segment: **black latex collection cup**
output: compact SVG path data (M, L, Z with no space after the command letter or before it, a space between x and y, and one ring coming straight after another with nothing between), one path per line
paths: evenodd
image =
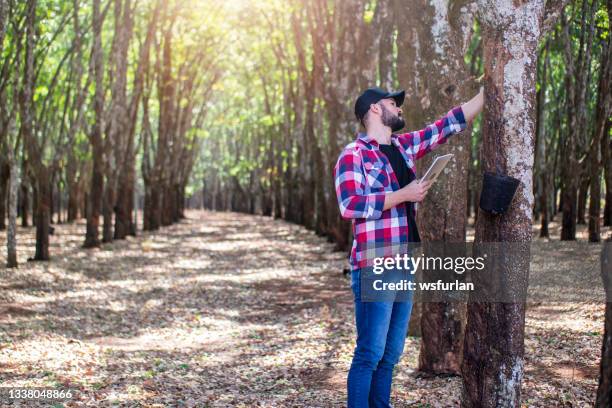
M485 172L483 176L482 191L481 190L479 208L491 214L496 215L505 213L508 209L518 187L520 180L506 175L497 174L489 172Z

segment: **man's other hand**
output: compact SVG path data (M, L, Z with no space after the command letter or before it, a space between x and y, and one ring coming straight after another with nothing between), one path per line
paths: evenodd
M434 181L424 181L420 182L416 179L401 189L405 198L405 201L414 202L418 202L422 201L425 197L427 193L433 182Z

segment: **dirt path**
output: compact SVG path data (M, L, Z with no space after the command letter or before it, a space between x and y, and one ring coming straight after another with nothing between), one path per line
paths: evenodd
M230 213L191 212L182 223L133 239L109 244L98 250L81 250L83 225L58 225L52 238L54 259L49 263L27 263L16 271L0 269L0 386L60 386L78 389L77 398L65 406L340 407L345 399L345 378L354 344L352 300L348 280L340 272L344 265L344 253L333 253L331 244L300 227L269 218ZM527 316L525 406L590 406L595 393L604 308L597 305L558 304L532 307ZM409 338L404 356L395 373L394 399L397 407L457 406L461 387L459 378L416 378L413 373L417 363L419 339ZM25 261L32 246L33 230L20 230L20 261Z

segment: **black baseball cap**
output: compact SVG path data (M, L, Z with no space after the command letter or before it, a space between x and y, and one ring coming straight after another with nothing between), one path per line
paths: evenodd
M370 105L378 102L383 99L393 98L399 107L403 104L405 97L405 91L403 90L395 92L389 92L377 87L372 87L364 91L357 99L355 103L355 115L360 122L370 109Z

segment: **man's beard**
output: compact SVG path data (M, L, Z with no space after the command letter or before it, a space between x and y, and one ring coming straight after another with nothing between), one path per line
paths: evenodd
M392 132L395 132L400 130L405 126L405 122L403 118L398 115L394 115L383 105L381 105L383 113L381 119L383 125L390 127Z

